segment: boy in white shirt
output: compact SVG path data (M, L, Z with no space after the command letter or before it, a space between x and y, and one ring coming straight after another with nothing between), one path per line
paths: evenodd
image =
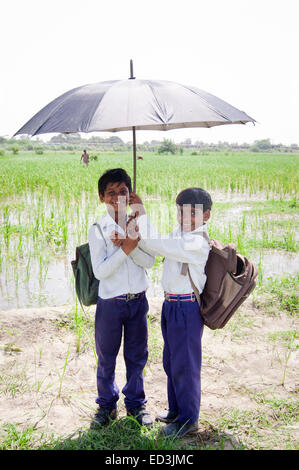
M138 237L131 238L127 235L126 228L127 216L126 212L129 201L129 195L131 191L131 179L124 170L120 168L109 170L102 175L98 182L98 188L100 201L106 204L107 214L99 221L100 229L95 224L90 228L88 237L93 271L96 278L100 280L95 322L95 339L98 358L97 379L98 396L96 401L100 406L90 427L109 424L110 419L115 419L119 394L119 390L115 380L115 367L122 337L122 329L124 329L124 354L127 382L123 389L127 414L135 417L141 425L151 425L152 421L145 409L146 402L143 384L143 371L148 357L147 338L147 325L146 314L148 310L148 304L145 293L148 286L145 269L154 266L154 257L146 253L138 247ZM115 233L119 234L120 239L115 240Z
M201 366L201 340L203 329L203 320L200 314L199 306L192 288L189 276L183 265L188 264L189 272L193 282L201 293L206 282L205 266L209 253L209 244L207 240L206 222L209 218L212 205L212 201L208 192L200 188L187 188L178 195L176 200L179 226L167 239L162 239L158 232L148 219L140 198L132 193L129 201L133 211L137 210L139 216L137 222L141 239L138 245L151 254L158 256L165 256L162 279L162 284L165 294L165 300L162 308L161 325L164 342L163 359L163 364L167 377L167 386L169 410L165 413L159 414L156 419L169 424L162 430L163 435L181 437L196 430L199 413L201 396L201 384L200 380Z

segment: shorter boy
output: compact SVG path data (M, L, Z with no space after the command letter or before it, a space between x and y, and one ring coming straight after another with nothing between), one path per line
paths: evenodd
M162 239L149 220L143 207L141 199L137 195L131 194L130 203L133 210L138 210L140 214L137 221L141 238L139 246L152 255L165 256L162 279L162 284L165 294L165 299L162 307L161 324L164 342L163 359L163 364L167 377L167 386L169 410L165 413L160 413L156 419L169 424L162 430L163 435L181 437L196 430L199 413L201 397L201 340L203 329L203 320L200 314L199 306L192 288L188 273L182 270L183 264L187 262L192 280L201 294L206 281L205 266L209 253L209 244L207 240L206 223L210 216L212 201L208 192L200 188L188 188L179 193L176 199L179 227L166 239Z
M116 417L117 402L119 398L119 390L115 380L115 370L116 360L121 343L123 329L124 349L124 356L127 382L123 389L127 414L135 417L141 425L151 425L152 421L145 409L146 402L143 383L143 370L147 361L148 354L147 339L147 323L146 314L148 310L148 304L145 293L148 286L145 269L153 266L154 258L138 247L138 238L127 236L126 226L127 220L126 212L129 201L129 195L131 191L131 179L123 169L116 168L108 171L101 176L98 182L98 188L100 201L106 204L107 213L99 222L101 230L95 225L90 228L88 236L93 270L95 277L100 280L95 322L95 334L96 350L98 358L97 379L98 396L96 402L100 405L91 427L108 424L110 420Z

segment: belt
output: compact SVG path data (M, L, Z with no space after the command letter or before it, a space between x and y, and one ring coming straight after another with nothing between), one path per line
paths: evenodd
M128 301L139 298L141 295L145 293L145 291L142 291L142 292L134 294L132 292L132 294L130 293L118 296L113 299L119 300Z
M194 292L187 294L171 294L164 292L164 296L167 301L172 302L195 302L196 300L196 298Z

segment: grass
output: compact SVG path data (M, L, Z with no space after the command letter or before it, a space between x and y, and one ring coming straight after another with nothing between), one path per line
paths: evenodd
M15 364L11 364L11 368L9 373L1 374L0 377L0 394L6 395L12 398L22 395L28 390L28 384L26 378L26 373L23 367L20 371L20 368Z
M294 317L298 317L299 309L299 297L298 292L299 274L295 274L293 275L285 276L281 278L276 278L270 277L265 284L259 287L254 293L255 304L260 308L264 308L270 314L274 315L281 310Z
M298 402L287 400L266 400L262 403L266 405L254 411L246 410L232 409L223 414L216 422L219 430L225 430L230 432L241 442L244 449L253 449L257 450L268 449L283 448L287 450L298 450L299 442L295 442L292 438L292 426L295 425L298 419Z
M141 428L137 422L131 418L125 418L116 421L106 428L95 431L91 430L80 430L76 436L72 436L65 438L58 438L51 435L42 435L36 430L30 427L23 430L12 424L5 425L2 430L2 438L0 446L0 450L29 450L33 448L37 450L110 450L114 451L121 450L132 451L139 450L153 451L160 450L180 450L195 449L194 445L185 442L159 436L160 428L157 424L152 428Z
M253 194L259 191L263 191L270 196L272 192L280 194L293 194L298 184L298 176L295 169L298 164L298 155L292 154L232 154L228 155L222 154L194 156L189 154L172 156L167 155L162 157L149 153L144 153L144 161L138 163L138 190L143 197L147 195L157 195L162 198L169 198L180 189L185 181L189 180L190 186L197 185L200 179L201 186L211 190L220 189L237 192L248 192ZM0 182L2 197L7 197L11 195L40 192L62 197L78 196L82 193L93 194L95 189L99 174L108 168L122 166L132 175L132 156L130 152L124 153L115 153L111 152L100 154L97 162L93 161L88 169L82 168L79 163L79 156L68 153L47 153L40 155L30 152L15 155L1 156L1 163L2 172ZM167 178L171 164L172 171L171 178Z
M272 295L278 299L279 304L282 309L286 310L289 314L294 315L298 314L299 310L299 299L298 290L299 278L299 274L295 274L297 275L284 277L280 279L276 279L270 278L269 280L268 289Z
M260 396L256 398L262 406L254 411L233 409L224 411L217 419L201 415L199 433L182 440L162 437L160 433L161 426L156 424L151 428L142 427L132 418L128 417L115 420L107 427L95 431L86 429L79 430L76 435L60 438L49 433L41 433L38 428L28 427L23 429L13 424L5 424L0 431L0 450L48 450L103 450L110 451L124 450L129 451L144 450L148 451L167 450L222 450L226 449L239 450L259 450L284 448L286 450L298 450L298 443L292 439L292 432L298 418L298 401L277 399L268 400Z

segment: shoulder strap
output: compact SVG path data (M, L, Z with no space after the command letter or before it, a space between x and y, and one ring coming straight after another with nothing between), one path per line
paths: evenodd
M205 231L200 231L202 232L195 232L194 235L201 235L209 244L210 246L211 242L210 239L208 235Z
M100 224L96 222L92 225L98 226L97 227L104 241L106 246L107 246L107 244L101 228Z
M211 239L210 241L208 234L204 231L200 231L202 232L196 232L192 235L199 235L203 237L208 243L211 249L212 244ZM187 263L182 263L181 272L180 274L186 276L189 271ZM190 278L190 274L189 272L189 276Z
M187 270L191 284L192 287L196 298L198 303L199 303L199 306L201 302L200 297L200 296L199 292L192 279L190 273L188 265L187 266Z

